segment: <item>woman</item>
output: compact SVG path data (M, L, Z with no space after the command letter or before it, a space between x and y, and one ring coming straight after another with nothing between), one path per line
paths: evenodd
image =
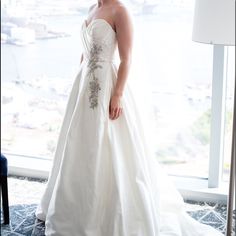
M81 34L84 50L81 61L81 68L75 81L71 92L59 138L52 169L46 189L36 213L37 218L45 221L46 227L46 235L65 236L157 236L161 235L196 236L213 236L222 235L217 231L192 219L184 210L184 204L180 195L168 180L167 176L162 174L159 166L150 154L136 106L127 82L131 60L132 50L133 32L131 20L126 8L118 0L98 0L98 2L90 8L88 18L82 25ZM114 53L118 45L120 60L118 71L113 61Z

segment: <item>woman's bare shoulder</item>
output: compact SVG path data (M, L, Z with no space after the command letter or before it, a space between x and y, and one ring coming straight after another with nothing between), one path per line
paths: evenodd
M115 7L115 15L114 13L115 18L115 22L131 22L131 16L129 11L127 7L122 3L118 1L117 2L117 3Z
M130 14L128 9L124 4L119 1L117 1L117 3L115 5L115 17L117 18L121 18L123 17L128 18L126 17L130 18Z

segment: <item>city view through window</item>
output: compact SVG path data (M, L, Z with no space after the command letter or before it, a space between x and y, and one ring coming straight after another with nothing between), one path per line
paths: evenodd
M81 25L86 18L88 7L97 1L93 0L49 0L1 0L1 44L2 112L1 116L2 138L2 152L20 155L52 159L71 87L80 67L80 60L82 49L80 38ZM207 177L208 171L210 135L213 46L201 44L191 41L194 0L124 0L132 15L135 28L135 36L141 40L136 50L142 57L142 65L137 65L145 70L145 76L142 82L150 84L155 120L154 140L157 160L164 165L170 174L190 176ZM231 51L229 63L227 98L225 144L226 148L224 159L224 180L228 178L232 125L232 112L234 73L235 56Z

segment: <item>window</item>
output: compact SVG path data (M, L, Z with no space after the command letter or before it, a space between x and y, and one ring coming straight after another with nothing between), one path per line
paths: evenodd
M2 76L2 152L33 157L52 159L55 148L66 104L71 87L79 68L81 52L80 27L86 16L88 8L94 1L62 0L58 1L30 0L2 0L1 16ZM194 0L131 1L124 1L133 14L136 38L142 40L136 49L142 57L143 67L145 71L145 81L151 85L152 89L151 93L156 120L155 138L157 159L164 165L169 173L173 175L193 176L207 178L209 164L211 100L212 80L213 46L191 42ZM232 68L235 63L235 58L231 55L228 61L229 68L228 101L229 110L232 109ZM227 131L225 137L225 146L229 147L231 114L227 112ZM227 175L228 161L228 147L225 151L225 163L224 170Z
M86 10L84 6L74 6L76 1L50 1L50 3L46 1L2 1L2 33L1 31L2 60L2 151L9 153L46 158L52 158L55 148L66 104L71 87L79 67L80 61L81 46L80 41L80 25L84 17Z
M155 8L155 14L144 14L136 19L142 23L137 24L140 31L140 37L143 37L143 41L145 49L145 58L147 62L146 68L148 72L148 81L152 86L153 99L156 116L156 155L158 160L166 166L167 171L171 174L189 176L208 177L208 172L210 132L211 98L213 50L212 46L192 42L192 20L194 5L194 1L174 1L168 2L164 1Z

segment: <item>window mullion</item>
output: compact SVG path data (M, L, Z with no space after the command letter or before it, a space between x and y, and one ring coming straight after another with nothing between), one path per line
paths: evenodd
M223 150L224 148L224 142L225 118L226 93L226 79L224 76L224 45L213 45L213 69L212 92L211 117L211 130L210 149L209 168L209 172L208 187L213 188L218 187L222 176Z

